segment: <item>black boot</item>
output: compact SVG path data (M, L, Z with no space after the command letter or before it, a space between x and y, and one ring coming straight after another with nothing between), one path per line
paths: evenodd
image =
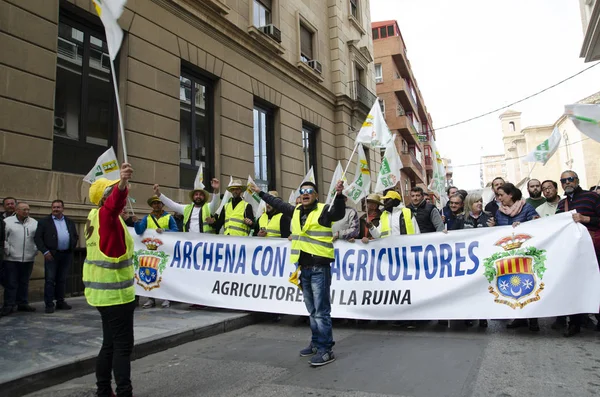
M539 332L540 330L540 329L537 318L531 318L533 319L529 319L529 330L533 332Z
M567 329L563 335L565 337L571 337L581 332L580 326L575 324L570 324Z
M527 326L527 320L525 319L515 319L508 323L507 322L506 328L509 329L513 329Z

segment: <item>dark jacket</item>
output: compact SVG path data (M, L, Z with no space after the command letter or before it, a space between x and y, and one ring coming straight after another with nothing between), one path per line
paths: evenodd
M491 214L491 216L495 217L499 207L496 201L495 196L490 203L489 201L488 205L487 203L484 209L485 211Z
M529 204L525 203L520 213L516 214L515 216L511 217L505 214L498 210L495 217L496 219L496 226L502 226L511 225L516 222L524 222L539 218L539 214L537 212L534 207Z
M58 240L56 227L51 214L50 216L45 217L38 221L38 224L34 239L35 244L38 250L42 253L49 251L53 254L55 253L58 247ZM69 243L69 250L72 251L76 248L79 237L76 228L75 223L69 218L63 215L68 229L70 242Z
M600 230L600 195L594 192L584 191L579 185L574 191L572 195L566 197L560 201L556 212L559 213L565 212L565 203L569 202L567 206L569 211L573 210L577 210L577 213L590 217L590 222L586 224L581 223L589 230L594 231Z
M412 203L407 206L411 210L417 221L421 233L427 233L439 231L443 231L443 224L441 221L441 216L437 209L433 204L429 203L424 199L418 206L413 205ZM438 228L434 223L434 218L438 218L436 220L439 224Z
M317 201L310 207L305 209L302 205L295 206L287 203L280 199L272 196L267 193L261 191L260 196L263 200L285 216L289 216L292 219L297 210L300 217L300 223L301 227L304 225L309 214L317 208ZM343 219L345 215L345 196L341 194L337 194L333 202L331 211L329 211L330 205L326 205L317 222L322 226L331 227L331 223ZM314 255L301 250L299 261L299 265L330 265L333 259Z
M466 216L462 215L456 218L456 220L453 225L453 228L447 230L455 230L476 228L489 227L487 223L492 217L490 213L482 212L478 218L473 218L470 214Z

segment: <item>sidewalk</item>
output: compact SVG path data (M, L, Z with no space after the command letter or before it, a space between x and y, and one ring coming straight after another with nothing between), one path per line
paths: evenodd
M0 388L4 396L20 396L93 372L95 367L95 359L101 346L102 338L100 315L96 309L88 306L83 297L67 299L74 309L67 311L57 311L53 314L45 314L43 302L32 305L38 310L33 313L14 313L9 316L0 318ZM157 308L147 309L137 308L135 314L135 347L133 353L133 360L185 343L240 328L255 322L261 315L222 309L189 310L189 304L175 303L168 309L161 309L159 299ZM145 298L141 297L141 303L145 302Z

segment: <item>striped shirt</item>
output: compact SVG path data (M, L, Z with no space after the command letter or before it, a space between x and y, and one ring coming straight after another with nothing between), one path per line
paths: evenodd
M600 230L600 195L594 192L584 191L579 185L574 191L572 195L569 195L560 201L556 213L565 212L565 203L568 199L567 211L575 210L580 214L591 218L589 223L583 223L589 230L596 231Z

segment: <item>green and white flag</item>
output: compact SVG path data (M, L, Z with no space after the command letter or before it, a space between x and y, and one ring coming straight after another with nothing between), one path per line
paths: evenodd
M600 104L573 104L571 105L565 105L565 113L572 121L579 130L584 134L595 141L600 142Z
M327 198L325 204L331 204L336 195L336 186L338 181L342 179L343 169L341 165L340 161L338 161L336 168L334 172L330 186L328 192Z
M522 159L522 162L541 162L544 166L556 151L560 143L561 139L561 135L557 127L555 127L550 137L537 146L536 148Z
M356 138L355 143L357 144L361 143L373 148L380 148L387 147L388 143L393 140L393 138L381 110L381 106L378 98L377 97Z
M252 178L249 174L248 178L246 191L243 194L243 200L250 204L253 210L253 215L257 216L259 208L261 201L259 194L254 192L250 189L250 184L255 184Z
M381 165L375 189L375 192L382 192L387 189L392 188L400 181L401 177L400 169L404 167L403 166L395 144L395 138L389 141L386 147L385 153Z
M94 166L90 172L82 179L86 182L91 184L97 179L102 177L107 179L112 180L120 179L120 168L114 151L112 147L111 147L103 153L97 160Z
M368 163L362 144L359 144L357 151L358 155L358 160L356 168L354 181L344 190L344 194L352 201L356 204L359 203L362 198L367 196L370 192L371 184L371 177Z

